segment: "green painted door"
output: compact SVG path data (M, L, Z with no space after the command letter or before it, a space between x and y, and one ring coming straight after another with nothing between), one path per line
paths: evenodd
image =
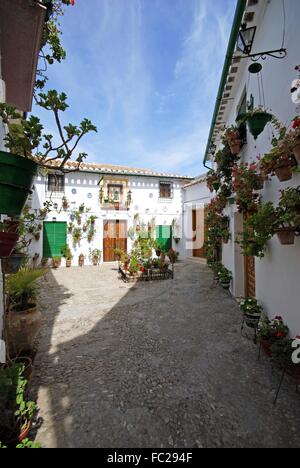
M67 243L67 222L44 222L43 237L43 257L46 258L61 257L61 250L63 246Z
M159 225L161 226L156 226L156 239L160 245L163 250L168 251L172 248L172 226Z

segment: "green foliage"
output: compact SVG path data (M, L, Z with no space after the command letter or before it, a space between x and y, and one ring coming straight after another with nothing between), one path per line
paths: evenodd
M82 230L79 228L77 227L73 229L72 237L74 245L79 244L80 240L81 242L82 236Z
M221 284L225 284L230 283L233 277L232 276L232 272L222 265L218 271L218 278Z
M6 282L6 292L9 297L9 302L13 304L16 308L20 309L25 308L32 301L36 301L37 294L40 288L36 281L46 275L47 270L41 269L35 270L27 268L21 268L17 273L9 275Z
M42 448L40 444L32 441L27 438L25 438L21 443L16 446L16 449L40 449Z
M62 247L61 252L62 256L67 260L72 260L73 256L70 248L67 244Z
M263 311L263 307L259 305L257 300L254 298L244 298L240 303L240 308L243 312L244 314L251 315L261 315Z
M289 329L284 323L282 317L278 316L271 320L265 317L261 321L259 325L258 334L259 339L268 341L273 344L275 341L287 338L289 333Z
M96 132L97 128L92 124L90 120L85 119L77 126L70 124L63 127L60 120L60 112L64 112L68 107L66 93L59 93L55 90L50 90L46 93L40 93L36 99L36 104L40 107L52 112L61 141L58 145L53 145L53 135L49 134L43 133L44 128L38 117L32 116L25 120L22 115L18 113L19 122L10 125L10 131L6 138L6 146L12 153L22 155L29 158L34 158L37 163L46 168L52 168L50 162L59 160L58 170L62 170L67 162L71 159L79 143L83 136L92 131ZM10 119L16 118L17 114L15 109L1 102L0 107L0 115L5 123L9 123ZM86 158L87 153L77 153L75 158L78 165Z

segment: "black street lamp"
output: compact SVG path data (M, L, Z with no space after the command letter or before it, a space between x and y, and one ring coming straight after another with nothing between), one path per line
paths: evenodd
M247 29L246 24L243 24L240 31L239 30L239 35L237 45L238 49L240 49L245 55L249 55L251 53L254 40L256 32L256 26L248 28Z

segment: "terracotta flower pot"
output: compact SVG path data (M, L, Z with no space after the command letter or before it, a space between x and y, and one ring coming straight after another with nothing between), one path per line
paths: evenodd
M19 237L20 236L16 233L10 232L0 232L0 257L9 257L11 254Z
M281 244L284 245L293 245L295 242L295 230L291 228L284 228L277 230L276 233L278 237Z
M98 266L99 262L99 257L93 257L92 262L93 262L93 266Z
M69 268L71 267L72 261L70 260L66 260L66 267Z
M282 182L287 181L292 179L293 174L291 165L280 165L275 168L275 173L281 183Z
M299 139L295 146L293 148L293 153L296 160L299 166L300 164L300 139Z
M82 267L84 266L84 256L80 256L79 259L79 266Z
M9 354L13 356L21 355L23 353L32 352L34 348L34 342L42 323L42 315L35 304L29 304L27 309L22 311L17 311L11 308L7 317L7 331Z
M230 149L232 154L235 155L239 154L239 153L241 149L241 140L235 140L237 141L232 141L230 145Z
M57 260L52 259L52 268L57 269L61 264L61 259Z

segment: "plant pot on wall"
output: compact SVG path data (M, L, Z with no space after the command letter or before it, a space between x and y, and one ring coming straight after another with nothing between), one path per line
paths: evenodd
M278 237L281 244L282 245L293 245L295 242L295 229L291 228L282 228L275 231Z
M16 233L6 232L0 232L0 257L9 257L11 254L19 237L20 236Z
M257 139L259 135L263 132L268 122L269 123L272 119L272 115L266 112L257 112L259 113L254 113L252 116L248 117L247 122L248 128L254 139Z
M282 182L287 181L292 179L293 174L291 165L287 164L280 164L282 165L278 165L275 169L275 173L280 182Z
M37 164L33 161L27 158L0 151L0 214L16 215L20 215L25 204L33 184L33 180L37 172Z
M35 304L28 305L28 310L18 311L10 308L7 318L7 331L8 347L10 356L19 356L23 353L32 352L34 348L34 342L41 325L42 319L42 315Z
M235 140L230 143L230 150L232 154L233 155L238 155L241 149L241 140Z

